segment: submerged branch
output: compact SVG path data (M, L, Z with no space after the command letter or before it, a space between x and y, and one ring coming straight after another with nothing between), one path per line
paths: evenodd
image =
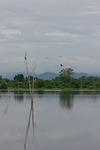
M34 136L34 130L35 126L34 119L34 110L33 103L31 101L31 106L29 114L29 118L26 130L25 142L24 146L24 150L26 150L26 146L27 142L28 134L29 131L31 118L32 118L32 122L33 134L33 138Z

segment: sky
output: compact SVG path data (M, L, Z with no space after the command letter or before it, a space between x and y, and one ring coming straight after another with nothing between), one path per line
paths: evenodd
M37 62L36 63L36 75L47 71L52 72L58 73L62 69L59 64L63 64L63 68L72 68L76 72L83 72L96 74L100 74L100 0L68 0L0 0L0 74L8 72L11 73L25 71L25 67L24 56L26 51L27 53L29 71L33 71L33 63Z

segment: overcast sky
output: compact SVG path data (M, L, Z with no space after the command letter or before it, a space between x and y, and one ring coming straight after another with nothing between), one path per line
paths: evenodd
M32 64L36 58L36 73L42 73L48 71L57 73L61 70L60 63L62 63L65 68L70 67L74 69L74 72L99 73L100 73L100 0L41 0L0 0L0 73L7 72L17 72L24 71L25 69L24 57L26 50L27 52L28 62L30 71L32 71Z

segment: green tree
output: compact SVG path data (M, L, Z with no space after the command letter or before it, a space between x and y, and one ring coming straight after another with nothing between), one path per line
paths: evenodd
M24 79L24 75L22 74L17 74L19 75L15 75L14 80L17 81L23 81Z
M39 88L43 87L44 83L44 80L40 79L39 81L38 79L38 86Z
M69 68L66 68L60 71L60 78L65 81L68 82L69 82L72 77L73 73L74 75L73 69Z
M0 81L2 81L2 76L0 74Z
M0 85L0 89L7 89L7 86L3 80L2 83Z

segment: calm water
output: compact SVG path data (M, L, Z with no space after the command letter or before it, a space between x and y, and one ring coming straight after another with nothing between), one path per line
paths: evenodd
M34 104L32 107L30 96L28 92L11 92L9 99L6 92L0 92L0 150L99 150L100 148L100 91L48 91L42 92L44 91L40 91L35 93L34 98Z

